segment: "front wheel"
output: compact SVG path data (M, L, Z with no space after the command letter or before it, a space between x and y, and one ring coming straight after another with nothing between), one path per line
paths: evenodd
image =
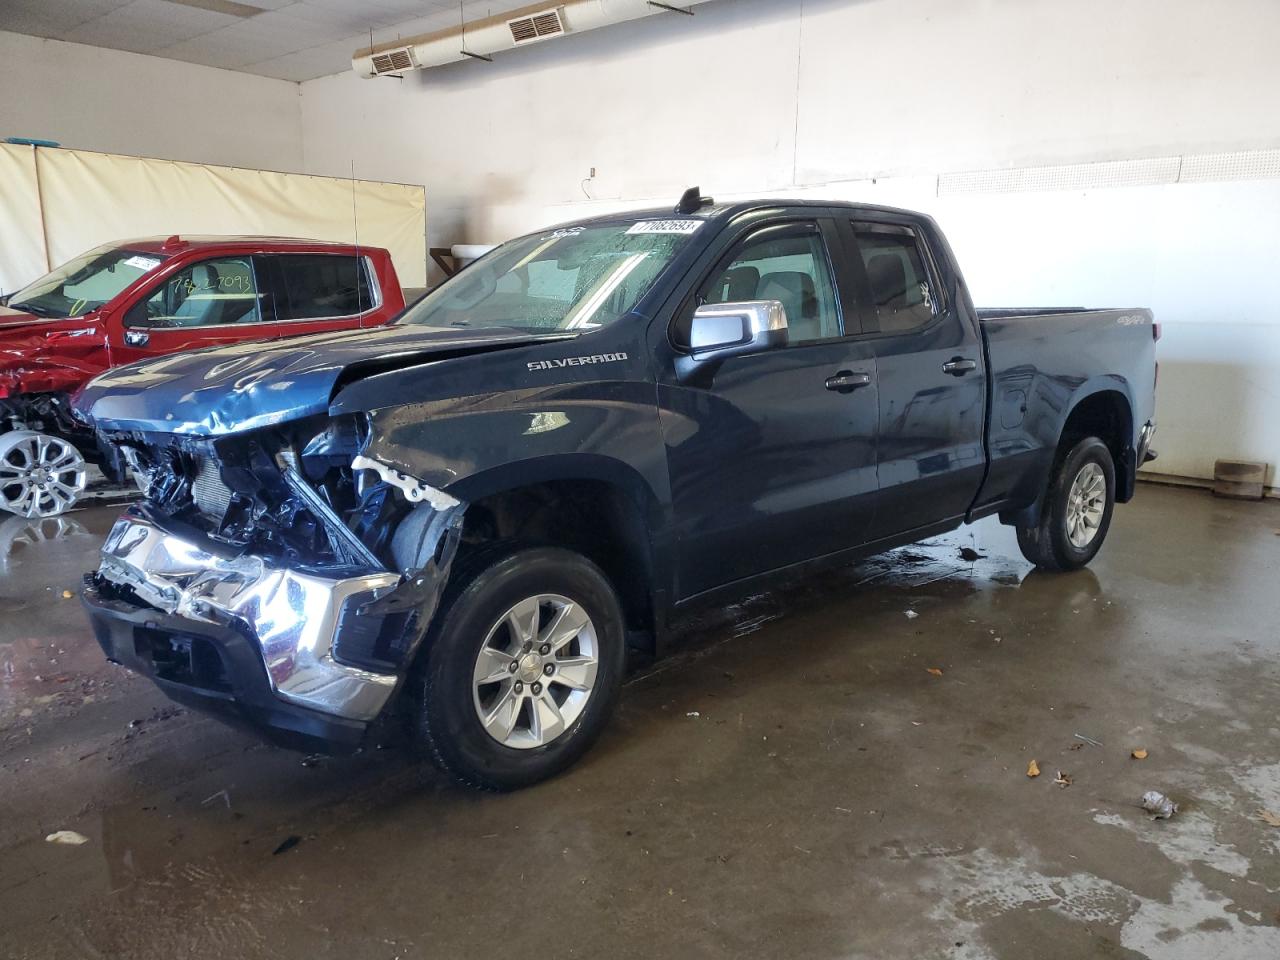
M459 591L448 591L428 638L417 728L435 763L464 783L491 790L511 790L536 783L570 766L586 751L605 726L619 691L624 661L624 621L616 594L604 574L583 556L558 548L536 548L517 551L475 570L460 559L454 572L463 578Z
M27 430L15 430L0 435L0 509L28 518L45 518L60 515L73 507L85 489L88 470L82 455L72 444L58 437Z
M1107 534L1115 503L1115 468L1109 447L1097 437L1086 437L1078 442L1057 462L1038 523L1033 526L1017 526L1018 544L1025 558L1041 569L1052 571L1074 570L1085 566L1098 552Z

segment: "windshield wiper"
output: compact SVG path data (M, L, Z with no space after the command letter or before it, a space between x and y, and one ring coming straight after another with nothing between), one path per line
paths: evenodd
M38 305L32 302L25 302L16 305L11 303L9 305L10 309L17 310L48 318L62 318L62 315L57 313L51 308Z

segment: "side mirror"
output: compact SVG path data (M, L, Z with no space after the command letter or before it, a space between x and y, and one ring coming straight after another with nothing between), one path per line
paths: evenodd
M689 348L695 360L699 361L753 353L786 345L788 323L785 308L777 299L716 304L704 304L696 309L692 319Z

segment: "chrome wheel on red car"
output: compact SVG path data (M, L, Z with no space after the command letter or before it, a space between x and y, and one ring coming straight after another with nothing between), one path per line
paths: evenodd
M29 518L53 517L66 512L74 505L85 488L87 476L85 461L77 449L65 440L33 431L19 430L0 435L0 509Z

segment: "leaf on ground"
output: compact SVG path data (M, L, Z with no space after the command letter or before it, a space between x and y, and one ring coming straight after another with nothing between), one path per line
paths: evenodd
M1131 753L1132 759L1142 760L1146 759L1148 755L1146 748L1136 748Z
M1036 760L1032 759L1029 763L1026 775L1030 778L1038 777L1041 773Z
M90 841L87 837L75 831L67 830L58 830L46 836L46 842L69 845L81 845Z
M1280 827L1280 816L1270 811L1264 809L1258 811L1257 818L1271 826Z
M939 668L931 667L927 668L927 672L932 675L937 676L943 676L943 671Z

